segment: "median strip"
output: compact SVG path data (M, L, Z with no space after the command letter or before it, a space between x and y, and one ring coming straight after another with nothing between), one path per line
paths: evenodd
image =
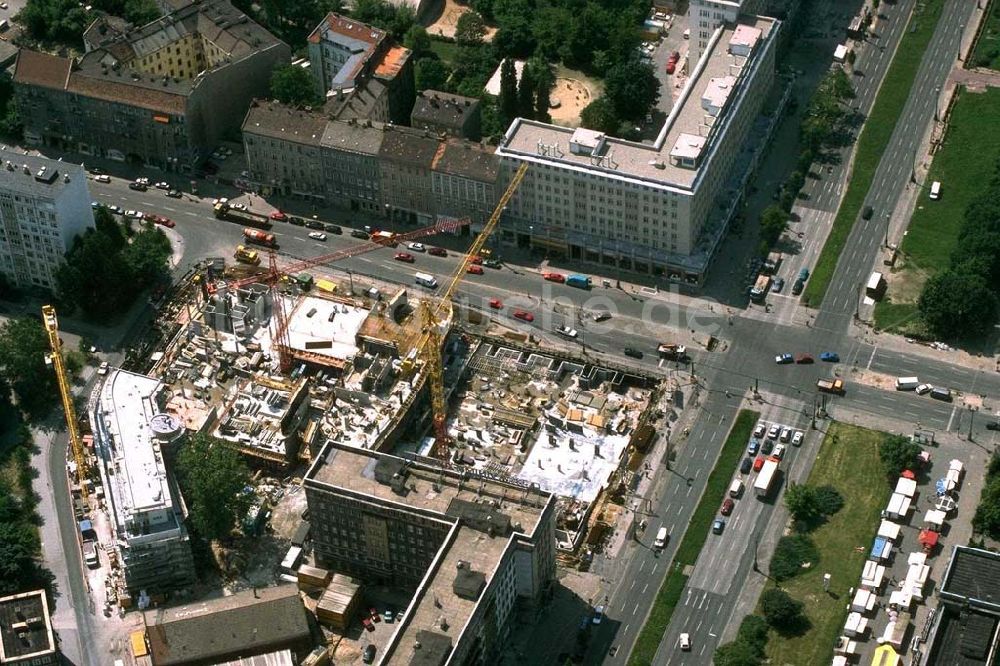
M825 243L802 297L803 305L818 307L824 298L838 261L874 179L876 170L907 100L915 77L942 12L943 0L927 0L921 4L923 11L915 10L901 39L889 69L884 78L875 102L859 137L849 184Z
M708 536L712 520L725 496L733 473L742 456L760 413L750 410L740 410L706 483L704 491L675 554L673 564L658 592L645 623L639 634L628 661L629 666L641 666L651 664L686 584L687 576L683 574L685 567L694 565Z

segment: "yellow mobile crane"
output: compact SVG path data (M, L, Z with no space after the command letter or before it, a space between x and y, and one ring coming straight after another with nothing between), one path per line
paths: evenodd
M422 301L423 329L421 337L415 348L418 355L424 358L430 376L433 422L435 440L432 455L440 459L447 455L448 438L445 426L446 414L445 390L443 382L442 337L441 325L451 307L451 301L474 258L480 253L486 241L497 225L505 208L523 179L528 166L528 162L522 162L487 222L456 269L445 289L433 307L428 298Z
M55 309L50 305L42 306L43 322L50 341L51 354L48 359L54 367L64 410L70 441L76 464L78 478L81 491L81 495L85 502L89 499L86 481L88 474L86 459L82 442L77 425L75 410L73 403L73 397L67 375L61 351L61 342L59 337L58 324Z

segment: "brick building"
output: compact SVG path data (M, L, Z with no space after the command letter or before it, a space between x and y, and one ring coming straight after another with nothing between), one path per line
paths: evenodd
M432 90L424 90L417 98L411 113L410 125L415 128L428 130L440 134L477 141L481 138L481 114L480 103L478 99Z

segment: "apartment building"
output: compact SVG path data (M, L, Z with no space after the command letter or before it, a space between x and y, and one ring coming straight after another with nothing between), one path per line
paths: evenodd
M57 641L54 633L45 590L35 590L0 598L0 663L4 666L46 666L60 664L61 660Z
M706 50L713 34L723 25L735 23L740 14L755 14L762 10L762 0L690 0L688 6L688 24L690 31L688 58L688 69L693 69L702 55Z
M113 543L103 545L116 551L123 573L120 594L140 601L143 593L150 596L186 587L195 581L195 573L189 538L184 522L185 512L178 490L164 463L165 450L176 444L184 432L183 423L162 411L163 385L157 379L121 370L113 370L104 380L90 416L101 479L107 495L107 503L113 529Z
M500 173L498 157L478 144L456 139L446 139L432 132L362 120L330 120L323 113L291 108L274 102L257 102L251 108L242 124L251 186L266 195L273 193L290 194L332 205L428 224L435 216L471 217L475 224L488 218L495 204Z
M15 99L25 125L24 136L28 145L42 145L116 160L147 163L166 170L190 172L208 156L225 134L236 131L252 99L268 95L272 69L289 61L291 49L225 0L192 0L147 25L130 30L119 22L98 18L85 33L86 54L78 58L64 58L22 49L14 69Z
M682 284L699 285L725 230L735 201L742 195L735 187L737 160L751 138L751 129L774 78L775 39L781 23L771 18L741 15L736 23L725 23L716 29L653 144L631 142L591 130L565 128L517 118L507 131L496 152L501 158L501 182L506 182L523 161L532 165L508 207L500 230L503 239L574 259L665 277Z
M318 94L326 99L325 111L331 118L343 120L368 120L377 122L403 124L408 122L415 92L414 74L410 50L394 44L385 31L335 13L329 13L307 38L310 64Z
M382 664L497 664L516 611L537 609L555 578L555 497L532 486L480 476L470 471L460 472L330 442L325 446L305 477L306 497L311 517L315 554L320 563L369 583L388 583L414 592L410 602L388 645L380 649Z
M431 131L439 134L478 141L481 137L481 115L480 100L444 92L425 89L417 98L411 113L410 126Z
M56 285L56 274L75 238L94 225L90 194L85 173L80 166L0 148L0 271L12 285L23 288L35 287L52 291Z

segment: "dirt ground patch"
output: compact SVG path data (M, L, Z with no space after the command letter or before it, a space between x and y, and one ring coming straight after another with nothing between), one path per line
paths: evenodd
M575 127L580 124L580 112L602 92L601 88L598 82L589 79L581 73L561 67L556 67L556 81L550 96L550 108L549 113L553 122L559 125Z
M469 7L460 5L454 0L437 0L427 12L425 21L427 32L432 35L437 35L454 39L458 18L465 13L473 10ZM487 26L484 42L491 42L497 30L493 27Z

